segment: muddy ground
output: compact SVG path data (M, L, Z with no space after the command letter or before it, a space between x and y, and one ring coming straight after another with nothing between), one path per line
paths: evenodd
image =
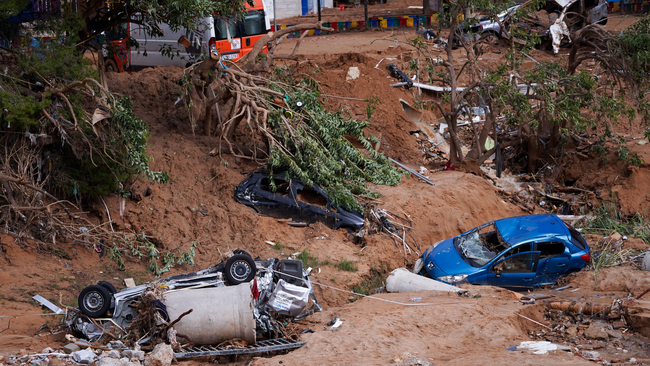
M177 68L154 68L131 74L109 74L109 89L132 96L136 114L151 126L150 150L152 170L164 169L172 176L168 185L155 185L140 179L133 189L142 193L148 186L152 193L138 201L128 199L121 217L117 194L105 198L115 230L147 234L162 250L185 249L197 242L196 266L175 266L169 275L208 267L220 261L221 253L238 247L263 258L283 257L306 250L321 262L334 263L343 259L356 263L358 271L342 271L332 264L320 265L320 272L313 276L316 294L326 310L296 324L292 329L297 334L308 328L315 332L299 336L307 345L289 354L253 359L253 365L288 364L341 365L416 364L417 359L439 365L549 365L591 364L581 351L597 349L603 361L650 363L649 340L632 329L606 340L586 339L584 331L598 317L583 319L577 323L549 314L544 304L525 305L510 291L488 287L469 287L470 297L430 293L406 294L380 294L361 299L348 291L386 276L394 268L412 265L418 255L406 253L389 238L379 234L367 236L364 244L355 244L345 230L335 231L317 223L305 228L288 226L285 221L262 216L233 200L233 188L258 166L228 155L212 156L208 153L219 144L216 138L194 134L185 108L177 100L177 83L182 71ZM402 110L399 99L414 103L414 92L388 86L395 81L385 72L386 58L395 58L398 65L412 50L397 41L414 36L414 29L395 31L372 31L307 38L299 48L300 61L286 63L296 74L303 73L319 81L331 109L342 110L359 119L365 119L367 102L336 97L365 99L375 96L380 99L368 130L382 139L380 151L414 168L427 167L433 186L406 176L397 187L374 187L383 196L375 202L378 206L411 218L420 253L437 241L458 234L487 221L526 213L489 179L460 171L440 171L441 165L424 159L415 136L409 132L418 129ZM79 243L60 244L60 252L46 254L30 243L16 243L12 237L0 235L0 356L37 353L48 346L58 348L66 344L63 334L50 334L42 325L55 327L58 317L46 315L30 297L39 294L60 306L75 306L80 289L99 280L111 281L120 290L125 278L134 278L137 285L153 279L145 263L129 257L123 270L108 255L101 257L94 249ZM562 169L578 188L602 192L600 198L614 196L625 213L646 212L650 206L650 170L647 162L633 169L611 159L606 165L588 153L574 156ZM535 291L571 301L610 303L615 299L638 295L650 286L650 276L630 265L600 271L597 284L588 268L566 279L567 290L540 289ZM570 352L555 351L542 355L504 349L524 341L546 339L572 347ZM650 148L637 143L643 135L644 125L622 126L632 149L650 162ZM87 210L99 222L106 223L109 217L101 200ZM553 333L537 323L552 327L566 323L578 328L573 336L560 329ZM504 54L496 45L481 61L498 63ZM344 321L338 332L327 331L326 323L336 315ZM530 55L537 60L563 58L536 50ZM345 81L349 67L359 67L360 79ZM278 52L291 51L296 40L286 40ZM248 365L250 358L217 360ZM426 121L434 127L438 116L428 111ZM639 250L649 249L647 244L637 239L633 245ZM588 236L589 245L595 245L603 236ZM419 303L407 301L414 296L423 298ZM534 212L544 212L545 207L537 206ZM208 361L185 362L194 365Z

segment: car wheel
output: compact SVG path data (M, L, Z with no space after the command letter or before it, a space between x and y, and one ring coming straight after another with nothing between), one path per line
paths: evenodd
M243 254L237 254L227 260L224 271L227 280L230 285L237 285L242 283L249 282L255 277L257 270L254 261L249 255Z
M109 309L111 302L111 298L112 296L106 288L100 285L91 285L82 290L78 298L79 309L87 316L94 318L103 316Z
M97 284L98 285L103 287L107 289L110 294L115 294L117 291L115 287L109 282L105 281L98 281Z
M499 37L493 32L486 32L481 35L481 39L488 44L491 45L495 44L499 39Z
M105 61L105 71L108 72L119 72L119 70L115 61L110 59Z

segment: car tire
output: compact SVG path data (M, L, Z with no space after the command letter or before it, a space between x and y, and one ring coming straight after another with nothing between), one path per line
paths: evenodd
M237 254L228 259L225 266L224 271L227 280L230 285L236 285L252 281L255 276L257 271L256 266L252 257L246 254Z
M105 281L98 281L97 284L98 285L103 287L107 289L111 295L116 293L117 291L115 287L109 282Z
M111 300L112 296L106 288L100 285L92 285L83 289L79 295L78 300L79 308L86 316L93 318L100 317L106 314L111 304Z
M104 65L105 67L105 71L108 72L119 72L119 70L117 64L114 60L110 59L107 59L109 60L106 60Z
M481 40L482 40L488 44L491 45L495 44L499 39L499 36L494 32L488 31L490 32L486 32L481 35Z

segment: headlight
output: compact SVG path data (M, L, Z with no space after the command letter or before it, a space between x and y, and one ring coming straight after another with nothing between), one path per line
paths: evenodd
M465 279L468 275L449 275L451 276L446 276L438 277L439 280L443 282L450 283L456 283L461 281Z

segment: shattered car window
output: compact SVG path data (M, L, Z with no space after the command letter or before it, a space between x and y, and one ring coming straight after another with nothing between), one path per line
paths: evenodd
M463 259L471 265L475 267L482 267L504 250L508 248L509 244L504 242L495 224L493 222L481 226L456 238L455 243L457 250Z

